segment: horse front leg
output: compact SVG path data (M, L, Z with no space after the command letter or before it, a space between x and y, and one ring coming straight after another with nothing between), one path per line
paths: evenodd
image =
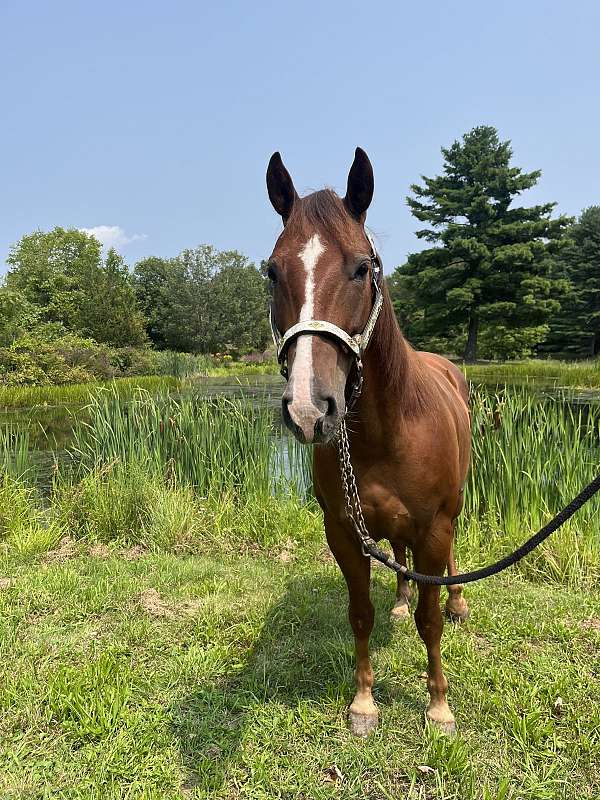
M369 590L370 578L370 559L364 557L352 532L329 515L325 515L325 527L328 544L343 574L347 584L349 597L349 620L355 637L356 671L356 694L349 708L349 722L352 733L358 736L366 736L378 724L378 710L372 696L374 677L369 655L369 639L374 623L374 608L371 602Z
M418 584L418 601L414 616L418 632L426 647L428 660L427 681L430 699L426 712L427 720L447 733L453 733L455 729L455 721L446 698L448 683L442 670L440 645L443 626L443 619L439 603L440 587L428 584ZM447 526L439 523L434 528L426 532L414 551L415 571L435 575L442 575L447 565L452 533L451 524Z

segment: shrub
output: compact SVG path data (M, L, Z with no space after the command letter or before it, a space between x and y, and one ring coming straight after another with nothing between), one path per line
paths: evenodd
M0 383L10 386L33 385L56 385L72 383L84 383L96 380L108 380L114 377L157 374L157 354L147 348L137 348L131 347L113 348L90 339L50 329L52 326L42 326L39 330L23 335L7 347L0 348Z

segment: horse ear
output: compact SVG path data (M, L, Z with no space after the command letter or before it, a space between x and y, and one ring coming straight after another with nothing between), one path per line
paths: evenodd
M298 198L296 191L289 173L284 165L279 152L275 152L271 157L268 166L266 178L268 193L271 202L275 210L282 217L284 226L290 214L294 203Z
M346 195L344 199L344 204L351 215L359 222L364 222L367 210L372 200L374 189L374 178L372 165L365 151L357 146L353 163L349 171Z

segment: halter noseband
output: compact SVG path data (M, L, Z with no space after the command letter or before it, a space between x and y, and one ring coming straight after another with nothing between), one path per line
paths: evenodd
M331 322L313 319L299 322L292 326L282 334L276 326L274 315L273 302L270 307L270 322L273 339L276 349L278 362L281 366L281 375L288 380L287 355L287 350L292 341L301 335L323 335L331 337L337 340L354 355L356 374L351 386L351 392L347 404L348 411L361 394L363 382L363 374L362 356L369 343L383 304L383 298L381 287L383 272L381 261L370 233L365 230L365 234L371 249L370 259L373 291L373 305L370 315L362 332L352 336L344 330Z

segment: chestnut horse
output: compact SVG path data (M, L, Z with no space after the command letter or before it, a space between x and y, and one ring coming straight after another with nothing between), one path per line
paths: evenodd
M356 693L349 710L350 727L356 735L366 735L378 722L378 710L371 695L374 678L369 656L369 638L374 624L374 609L370 599L370 560L364 556L347 513L335 441L356 376L360 356L363 362L364 387L348 418L350 452L367 528L374 539L388 538L397 561L406 564L406 547L412 551L416 571L431 574L457 574L453 553L454 522L462 507L462 493L470 458L470 427L467 384L460 370L439 355L414 351L401 334L383 278L374 274L379 262L363 224L374 192L373 168L365 152L357 147L343 200L327 188L300 199L278 152L271 157L267 172L267 188L272 204L283 220L284 228L269 259L267 272L272 286L272 322L277 342L284 336L287 383L282 400L284 422L301 442L319 444L314 449L314 487L323 513L328 544L346 580L349 596L349 617L355 639L356 665ZM439 602L439 586L419 585L414 621L427 650L429 702L425 718L448 732L455 729L454 718L446 699L448 685L441 666L440 644L443 622ZM375 295L383 300L368 347L357 354L343 340L361 333L372 320ZM408 617L411 592L407 582L398 574L396 601L391 613L396 620ZM469 613L459 585L450 587L446 610L453 619L464 620Z

